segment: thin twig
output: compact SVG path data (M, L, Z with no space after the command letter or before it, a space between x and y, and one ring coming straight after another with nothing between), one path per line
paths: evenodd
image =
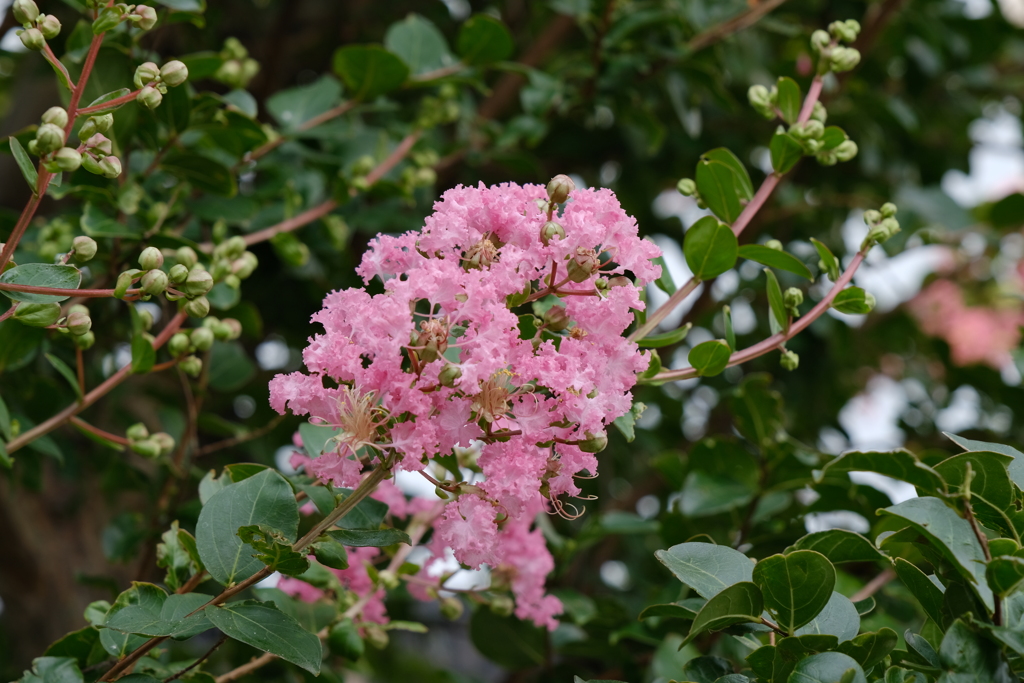
M888 567L874 577L862 588L853 594L850 598L851 602L858 602L866 599L872 596L879 590L896 577L896 574L892 567Z
M69 417L69 422L79 428L105 440L124 446L128 446L130 442L127 438L108 432L89 423L76 416Z
M787 0L763 0L754 6L742 13L707 29L690 39L686 44L687 52L692 53L702 50L718 42L735 33L745 29L753 25L765 15L784 3Z
M227 639L227 635L223 635L207 652L190 665L177 673L163 680L163 683L169 683L181 677L199 665L213 654Z
M237 436L225 439L202 447L197 450L195 456L196 458L201 457L220 450L238 445L260 437L268 433L277 427L284 419L285 415L278 415L264 426Z

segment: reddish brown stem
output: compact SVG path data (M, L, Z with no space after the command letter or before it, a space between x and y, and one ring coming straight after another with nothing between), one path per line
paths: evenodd
M0 291L8 291L60 296L73 296L87 298L91 298L114 297L115 289L83 289L55 288L9 283L0 283ZM125 296L140 295L142 290L137 288L126 290Z
M135 100L141 90L136 90L125 95L96 105L77 110L78 115L89 115L106 111L113 108L126 104Z
M310 119L295 129L294 133L304 132L316 127L330 120L338 117L350 111L355 105L356 101L347 101L321 114ZM273 140L268 142L263 145L252 152L249 157L249 161L254 161L262 157L288 140L288 136L283 135Z
M125 446L129 445L128 439L109 432L95 426L87 422L76 416L69 417L70 423L103 439Z
M76 363L77 379L79 386L79 390L84 396L85 390L84 365L83 353L82 348L76 345Z

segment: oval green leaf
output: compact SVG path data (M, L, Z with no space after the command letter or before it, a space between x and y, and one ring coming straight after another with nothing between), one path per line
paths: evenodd
M831 598L836 578L834 566L821 554L810 550L797 550L787 555L777 554L764 559L757 563L753 572L753 581L762 591L766 608L777 620L778 625L791 635L799 628L812 621L824 608Z
M689 642L702 632L720 630L736 623L760 623L763 609L763 599L760 589L752 582L740 582L730 586L708 600L695 617L689 634L682 644Z
M786 271L813 281L811 271L796 257L786 252L762 245L749 244L739 247L738 252L739 257L754 261L763 265Z
M393 24L388 28L384 41L385 48L401 58L414 74L421 74L439 69L455 62L444 36L434 24L418 14L410 13L406 18Z
M706 216L697 221L685 234L683 249L685 258L688 266L698 280L704 280L718 276L734 266L738 252L738 243L736 237L728 226L722 224L712 216Z
M868 683L862 668L858 662L848 655L837 652L825 652L812 655L798 662L789 678L787 683L853 683Z
M10 136L9 140L11 151L22 174L29 186L32 192L36 194L38 182L38 172L27 152L15 136Z
M0 277L0 283L52 288L71 289L78 289L81 282L82 274L78 268L68 265L37 263L28 263L7 270ZM63 301L69 298L69 295L52 295L2 290L3 294L12 300L30 303L51 303Z
M265 652L269 652L315 675L319 674L322 656L322 647L319 638L305 629L293 618L277 609L273 603L261 603L257 601L245 601L206 608L208 619L226 635Z
M456 43L456 49L462 61L469 65L483 65L508 59L513 53L514 43L511 33L501 21L488 15L479 14L471 17L462 25Z
M730 547L698 542L690 542L673 546L669 549L656 551L655 555L678 579L698 593L702 598L709 599L730 585L751 580L754 564L747 556Z
M848 598L837 592L833 592L831 597L823 610L810 622L796 631L797 636L813 635L833 635L841 642L852 639L857 635L860 628L860 617L855 606Z
M740 201L740 195L741 181L730 166L720 162L702 158L697 165L695 176L698 191L701 198L712 212L722 220L730 224L736 220L742 212L743 206Z
M401 58L378 45L350 45L338 49L335 53L333 61L333 69L342 80L351 93L352 98L365 101L374 99L401 86L409 76L409 69Z
M851 314L866 314L871 312L875 306L874 297L870 295L861 288L854 286L841 290L832 302L832 308L842 313Z
M793 79L786 77L780 77L777 82L776 86L778 90L778 108L784 121L789 124L795 123L798 117L802 103L802 95L800 87Z
M778 173L788 173L804 155L804 149L797 140L787 133L774 133L770 143L770 152L773 169Z
M828 248L823 243L812 237L811 241L818 252L821 262L824 266L824 271L834 283L839 279L839 273L838 262L836 258Z
M711 340L697 345L688 353L688 359L690 363L700 376L713 376L721 373L728 365L732 353L729 344L723 340Z
M766 287L768 300L770 309L770 328L773 334L783 331L788 330L789 324L789 315L786 309L781 289L776 276L770 269L764 269L767 280Z
M854 532L842 529L831 529L809 534L798 540L791 548L795 550L812 550L820 553L833 564L852 562L876 561L886 559L868 539Z
M640 347L647 348L660 348L678 343L684 339L692 327L692 323L688 323L675 330L657 335L649 336L642 339L637 342Z

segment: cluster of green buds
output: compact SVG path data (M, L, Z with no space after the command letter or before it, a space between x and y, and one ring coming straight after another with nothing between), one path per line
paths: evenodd
M454 122L459 118L460 110L458 99L459 93L457 88L451 84L444 84L439 88L436 96L426 96L421 100L418 114L415 123L416 127L425 129Z
M820 55L818 70L821 75L830 72L840 73L851 70L859 63L861 56L857 49L838 44L842 42L849 44L854 42L861 29L859 22L851 19L844 21L835 21L830 24L827 32L823 30L816 30L811 37L811 45L814 51Z
M848 138L840 128L834 127L825 128L824 122L813 118L803 123L796 123L789 127L788 133L803 147L805 154L812 155L823 165L829 166L852 160L858 154L858 147L856 143Z
M800 316L799 307L804 302L804 296L802 290L796 287L791 287L786 289L783 295L783 304L790 316L795 318Z
M798 354L790 350L783 350L780 360L781 365L785 370L793 371L797 369L799 365L799 358Z
M236 38L230 37L225 40L224 46L219 55L223 61L213 77L217 80L233 88L244 89L258 72L260 68L259 64L256 60L249 57L248 49Z
M895 204L888 202L881 206L879 210L869 210L864 212L864 221L869 227L869 231L862 244L861 249L867 248L874 244L882 244L901 230L895 216L898 210Z
M202 326L175 333L168 342L167 348L171 355L179 360L179 364L183 371L196 378L202 370L202 360L194 354L208 351L212 348L214 341L228 341L236 339L241 335L242 327L238 320L231 318L221 320L210 315L203 320Z
M55 106L50 108L43 114L34 139L28 142L27 147L29 152L40 157L44 164L45 168L51 172L70 171L76 170L81 165L81 156L78 151L73 148L64 146L66 139L65 129L69 119L67 111L60 107Z
M94 21L92 27L93 35L99 35L115 28L123 21L129 21L143 30L150 30L157 24L157 14L154 8L143 5L132 5L120 3L103 7Z
M143 423L137 423L126 429L126 437L131 450L149 459L155 459L168 455L173 451L175 444L174 438L165 432L158 432L151 435Z
M77 304L69 307L67 316L58 322L60 333L69 335L76 346L84 350L90 348L95 342L95 337L91 330L92 322L88 309L84 305Z
M548 200L537 200L538 207L548 215L548 221L542 225L539 236L542 243L547 246L552 239L563 240L566 234L564 228L558 223L552 220L554 210L568 199L569 194L576 189L574 183L570 177L562 173L553 177L546 186Z
M88 172L108 178L115 178L121 175L122 166L118 157L113 154L113 142L102 132L97 132L84 139L81 148L81 165ZM87 133L96 130L103 130L108 131L113 122L113 117L110 115L102 117L91 117L83 126ZM98 122L92 123L95 118Z
M257 257L251 252L246 249L247 246L243 237L235 235L217 244L213 251L210 269L214 281L221 281L227 286L233 289L239 289L242 280L246 279L252 275L258 265Z
M61 22L53 15L41 14L34 0L15 0L12 9L15 19L23 28L18 30L17 34L25 47L30 50L37 51L45 49L47 40L53 39L59 35L61 28Z
M72 247L75 227L70 221L63 218L55 218L44 225L39 229L35 246L36 251L42 261L47 262L56 262L60 255L69 251Z
M438 178L434 167L439 161L439 156L436 151L429 149L410 155L411 166L407 166L402 173L400 181L403 190L407 195L412 193L417 188L433 186Z
M139 91L135 100L147 108L153 110L161 104L163 96L167 92L167 88L182 85L188 78L188 70L186 65L178 60L172 60L159 67L153 62L146 62L138 66L135 72L133 82L135 86Z

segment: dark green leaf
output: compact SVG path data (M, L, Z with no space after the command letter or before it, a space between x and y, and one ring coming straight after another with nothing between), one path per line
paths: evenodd
M207 570L213 578L225 585L247 578L261 569L264 563L251 557L251 549L236 535L239 527L255 524L262 524L281 533L291 543L296 539L298 523L298 508L292 489L280 475L269 469L238 483L231 484L213 494L203 507L196 528L197 549Z
M329 537L347 547L385 547L401 543L407 544L411 543L409 536L402 530L391 528L387 529L353 529L333 530L325 532Z
M132 91L128 88L121 88L102 95L91 102L87 108L99 107L99 106L130 94ZM104 107L96 110L96 114L115 110L127 103L127 101L115 104L108 107Z
M269 652L315 675L319 674L322 655L322 648L319 638L306 630L293 618L278 610L273 603L262 603L255 601L244 601L225 605L207 608L209 620L226 635L265 652Z
M464 63L471 65L489 64L507 59L512 55L514 48L514 41L508 29L500 20L485 14L478 14L469 18L461 27L456 43L457 52Z
M82 398L82 392L74 371L63 361L52 354L46 353L45 356L52 366L63 376L75 393L80 401Z
M966 675L975 680L982 681L994 681L1007 678L1006 673L998 678L996 672L1001 668L1001 659L995 646L974 632L962 621L956 620L948 628L939 648L938 657L942 667L950 671Z
M68 265L37 263L26 263L7 270L0 276L0 283L52 288L71 289L77 289L81 283L82 273L76 267ZM69 295L54 295L8 291L4 290L3 294L15 301L31 303L50 303L63 301L69 298Z
M312 83L277 92L267 100L266 106L270 113L286 131L295 131L312 119L330 110L339 103L342 91L341 85L333 76L325 75Z
M38 177L38 173L34 164L26 151L16 137L10 135L9 139L11 151L22 174L33 193L37 193Z
M132 356L131 365L133 374L146 374L153 366L156 359L156 351L147 333L139 332L133 335L131 346Z
M332 653L351 662L358 660L363 655L365 647L363 640L359 633L359 630L350 619L346 619L331 627L327 639L328 647Z
M685 234L683 248L685 259L694 277L700 280L706 280L722 274L734 266L738 251L738 245L736 237L728 226L722 224L712 216L706 216L697 221Z
M211 625L208 620L204 611L190 614L211 600L212 596L198 593L178 594L169 595L159 607L149 604L131 604L112 612L107 618L105 625L109 628L126 633L131 633L154 637L159 636L168 636L180 639L188 638L210 629Z
M748 505L756 492L753 487L732 477L698 470L693 470L687 476L681 494L680 509L688 517L699 517L717 514Z
M482 655L510 670L517 670L540 665L545 661L547 637L546 631L529 622L510 617L497 616L490 609L478 609L473 614L470 621L469 633L473 643Z
M9 440L12 438L12 428L10 414L5 402L3 400L0 396L0 437ZM2 370L2 366L0 366L0 370Z
M838 638L833 635L814 635L808 635L785 637L778 641L773 653L769 650L773 655L768 672L765 678L773 680L786 681L798 662L808 656L821 652L834 650L838 645Z
M655 282L656 286L664 292L670 295L676 292L677 287L668 269L663 256L657 256L652 262L661 267L661 276Z
M749 174L740 159L730 150L724 147L720 147L707 152L702 156L709 160L723 164L730 168L736 177L738 193L741 199L748 201L753 198L754 194L753 186Z
M182 151L173 151L164 156L159 166L172 175L191 184L197 189L224 196L232 196L236 194L237 188L234 175L228 167L210 158L192 152Z
M1008 466L1012 466L1015 461L1012 456L988 451L974 451L953 456L935 466L935 470L942 476L950 488L965 493L964 486L969 470L972 474L969 487L974 513L986 526L1000 531L1006 536L1017 537L1017 531L1013 519L1019 512L1011 507L1016 497L1016 493L1008 473Z
M1008 473L1011 479L1019 488L1024 489L1024 453L1012 447L1006 445L973 440L943 431L945 436L961 447L968 451L988 451L1010 456L1015 460L1008 467Z
M741 623L760 623L763 609L763 600L761 592L757 586L750 582L739 582L724 589L709 599L696 616L684 644L703 632L719 630L731 625Z
M93 204L87 202L78 222L87 236L96 238L101 237L111 237L124 238L136 240L141 238L141 233L134 232L125 225L108 216Z
M787 133L777 132L773 136L770 142L770 152L773 169L778 173L784 174L791 170L800 160L804 154L803 148L797 140Z
M754 568L752 580L761 590L764 597L765 607L777 620L778 625L792 635L797 629L813 620L831 599L836 577L834 566L821 554L810 550L797 550L787 555L777 554L761 560Z
M732 665L726 660L720 657L712 656L700 656L690 660L683 666L681 679L695 683L713 683L722 677L732 672Z
M187 582L200 569L194 539L188 532L179 528L177 519L171 525L170 529L161 535L161 542L157 547L157 565L168 570L163 582L174 592Z
M787 683L841 683L868 683L860 664L848 655L837 652L824 652L812 655L798 662L789 678ZM852 669L853 675L848 674Z
M385 34L384 45L389 51L399 56L410 69L412 73L417 75L436 70L454 63L455 59L451 54L444 36L433 23L418 14L410 13L406 18L391 25Z
M732 351L737 351L737 345L734 328L732 321L731 310L729 306L723 306L723 318L725 330L725 335L726 341Z
M213 346L210 358L209 386L218 391L225 392L236 391L246 384L255 375L257 368L248 356L243 345L237 341L229 342L216 341Z
M1017 590L1024 579L1024 558L1008 556L995 558L987 565L986 574L989 585L998 596L1004 597Z
M823 555L833 564L852 562L876 561L885 559L884 555L877 550L869 540L857 533L842 529L832 529L809 534L798 540L790 549L797 550L813 550Z
M304 555L292 549L290 541L285 540L281 534L262 525L247 525L239 528L237 534L242 541L248 545L257 552L253 556L272 570L290 576L299 576L309 568L309 562Z
M692 323L687 323L681 327L669 332L646 337L637 342L640 347L647 348L659 348L676 344L684 339L692 327Z
M792 124L796 122L802 105L802 96L800 87L793 79L786 77L780 77L777 82L778 96L778 108L781 113L783 119L786 123Z
M377 45L347 45L337 50L334 55L333 66L334 71L342 80L351 93L352 99L370 100L400 87L408 77L409 69L399 57Z
M832 282L836 282L839 278L839 265L837 260L828 247L816 239L812 237L811 241L818 252L821 261L824 265L824 271L828 276Z
M739 247L737 256L768 266L789 272L808 279L813 280L811 272L801 261L791 254L762 245L749 244Z
M68 657L57 657L46 656L33 659L32 670L24 675L20 683L83 683L83 675L75 659Z
M809 635L813 634L832 635L843 641L849 640L856 636L860 627L860 619L857 610L849 599L837 592L833 592L831 597L823 610L810 622L796 631L796 635Z
M687 620L693 620L706 601L699 598L691 598L680 602L650 606L644 609L639 616L640 620L653 617L664 617L677 618Z
M870 669L884 659L894 649L898 642L898 634L890 628L883 628L873 633L864 633L851 640L844 642L839 645L838 651L849 656L858 661L863 669Z
M873 310L874 305L868 298L868 294L860 287L851 286L844 289L838 293L832 303L832 308L842 313L851 314L865 314L869 313Z
M741 181L731 167L725 164L702 157L696 168L695 181L701 198L712 212L724 222L731 224L738 218L744 208L740 201Z
M728 343L723 340L711 340L697 345L691 349L687 359L700 376L713 376L721 373L727 366L731 357L731 350Z
M91 667L105 659L107 655L99 641L100 635L99 630L91 625L87 627L67 634L47 647L44 653L44 657L70 657L75 659L80 668Z
M349 565L347 551L343 545L333 540L327 538L324 540L319 540L311 545L311 551L319 563L327 567L334 569L347 569ZM326 537L319 537L323 539Z
M829 126L825 128L821 141L822 143L822 149L827 151L833 149L841 144L849 138L843 129L836 126Z
M768 300L770 309L770 315L771 329L773 334L783 331L788 330L789 322L789 315L786 309L780 286L774 273L769 269L764 270L767 280L766 287Z
M945 485L941 476L932 468L919 461L915 455L908 451L902 449L897 451L883 452L852 452L846 453L825 465L822 472L823 477L835 472L866 471L879 473L909 483L930 494L945 493Z
M387 504L371 498L366 498L358 503L355 508L337 522L337 528L349 530L378 530L388 510ZM337 492L348 495L352 492L348 489L336 489Z
M742 553L726 546L722 546L705 543L691 542L673 546L669 549L656 551L655 556L681 581L707 600L725 588L739 582L749 582L753 576L754 562Z

